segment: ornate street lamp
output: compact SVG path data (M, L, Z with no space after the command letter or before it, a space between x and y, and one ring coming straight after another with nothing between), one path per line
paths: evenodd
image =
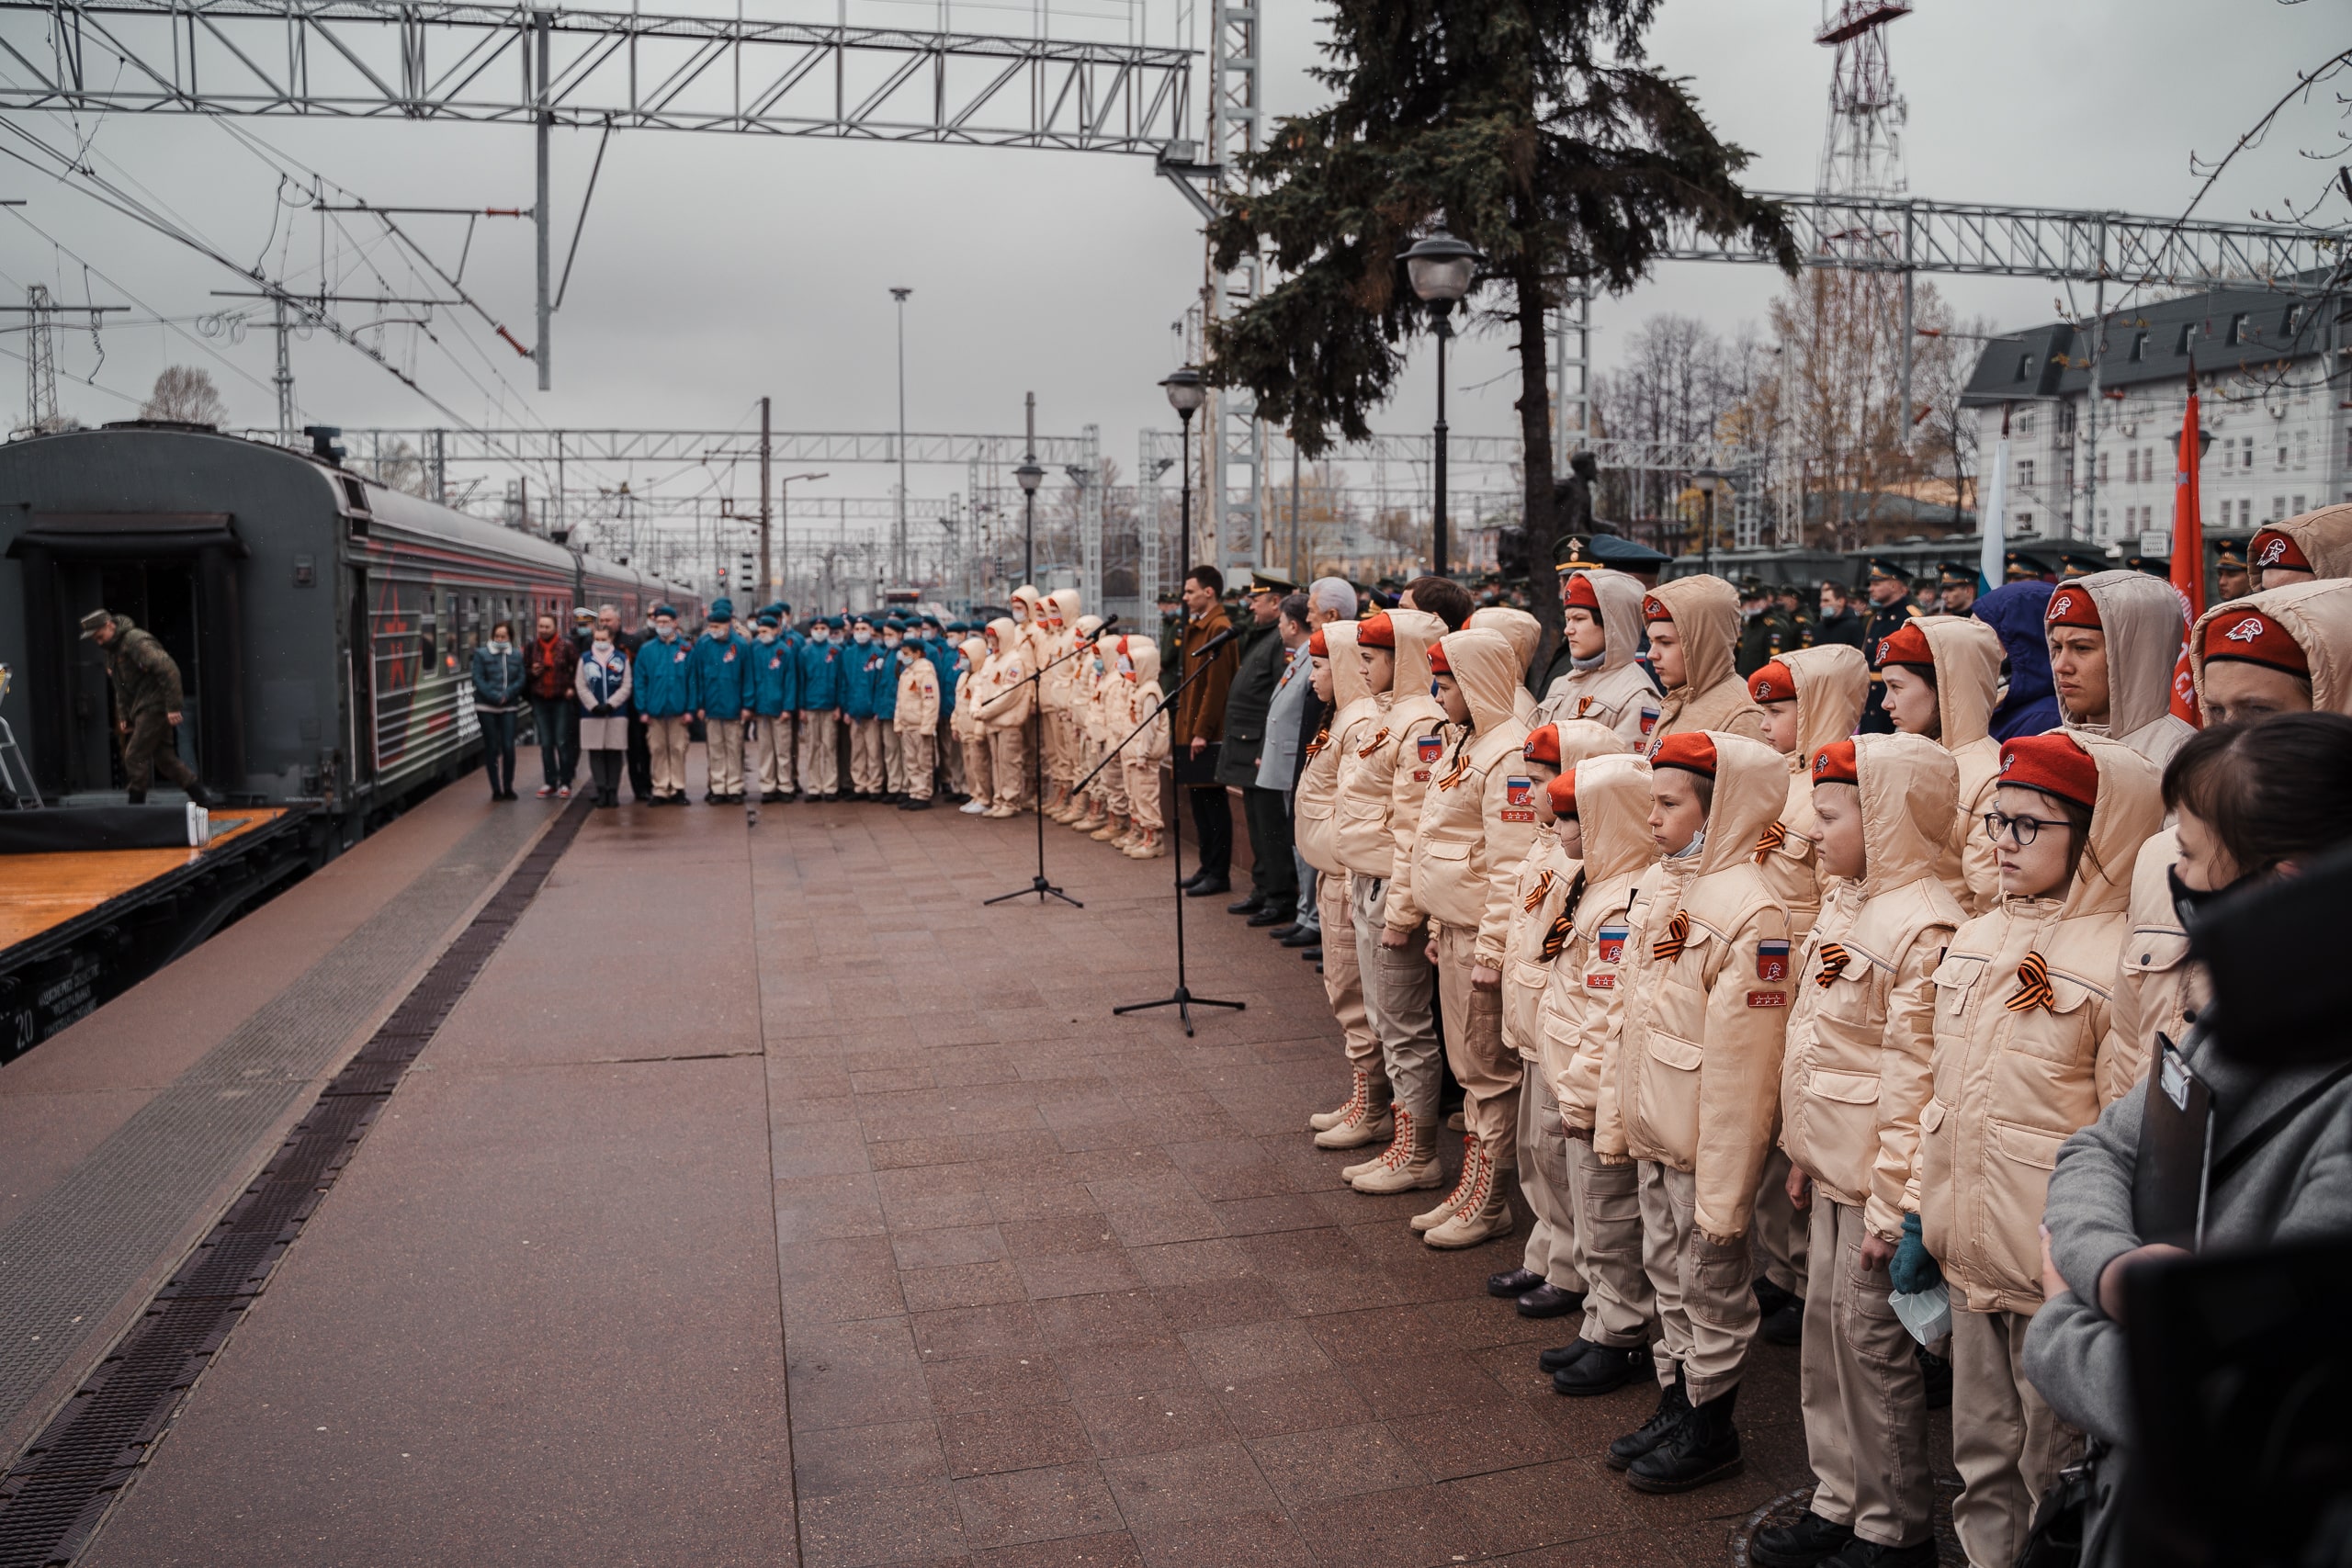
M1453 333L1449 319L1453 306L1465 297L1474 281L1480 256L1474 247L1440 228L1400 254L1416 296L1430 309L1438 346L1437 367L1438 384L1433 459L1435 491L1432 543L1432 573L1442 576L1447 572L1448 541L1446 502L1448 426L1445 415L1446 345Z

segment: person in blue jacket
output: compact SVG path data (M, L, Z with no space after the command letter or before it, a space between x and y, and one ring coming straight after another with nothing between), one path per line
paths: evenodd
M705 801L710 803L741 802L742 790L743 718L750 694L751 645L735 631L731 601L724 595L712 601L704 636L696 639L690 658L695 679L695 713L706 728L707 777Z
M959 798L965 795L962 784L962 747L955 741L949 727L955 705L956 653L936 616L924 616L922 623L923 657L933 665L940 688L940 721L935 749L949 795Z
M857 800L876 799L883 794L885 779L882 734L887 726L879 716L879 693L885 682L895 679L892 657L885 652L871 617L860 615L852 619L842 709L849 728L851 795Z
M526 660L512 639L511 626L503 620L493 626L490 641L475 649L469 662L473 703L484 745L484 759L493 803L518 798L512 787L514 769L516 720L525 705Z
M880 729L884 785L880 798L888 804L899 804L909 793L902 738L895 724L899 678L901 671L899 655L908 637L909 627L903 619L892 615L880 627L884 664L876 694L876 708Z
M750 736L761 802L771 803L790 799L796 792L794 779L793 714L797 705L798 668L796 649L782 633L775 605L760 611L751 654L752 671Z
M838 798L837 725L844 696L846 654L833 637L833 629L824 618L812 616L807 626L807 639L796 649L798 666L797 716L797 776L805 799L814 801Z
M2059 728L2062 721L2055 695L2042 615L2054 591L2052 583L2030 579L2003 585L1977 600L1971 613L1993 627L2002 641L2007 660L2007 689L1988 719L1992 739L2002 740Z
M661 603L651 611L652 633L638 648L632 699L645 721L653 789L648 804L654 806L679 804L684 798L689 725L697 704L691 645L680 635L675 607Z

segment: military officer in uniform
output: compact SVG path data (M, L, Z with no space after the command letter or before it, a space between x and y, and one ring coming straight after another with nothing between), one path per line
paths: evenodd
M2047 569L2037 559L2016 550L2005 552L2004 562L2004 583L2041 580L2048 576Z
M1736 670L1743 680L1783 651L1773 634L1770 598L1760 580L1751 576L1742 579L1739 584L1741 625L1736 654Z
M1868 592L1871 610L1862 650L1870 667L1870 686L1860 730L1866 733L1893 733L1894 726L1883 708L1884 686L1879 665L1879 651L1886 637L1923 613L1911 600L1909 580L1899 562L1883 558L1870 559Z
M1967 563L1949 560L1939 564L1940 610L1945 615L1964 616L1971 613L1978 596L1976 572L1974 567Z
M2215 572L2217 602L2228 602L2245 596L2253 591L2245 544L2235 541L2224 541L2218 547Z
M208 808L214 801L176 751L176 732L184 717L181 671L154 636L135 626L128 616L113 615L101 607L81 618L81 638L95 641L103 653L115 697L117 730L121 739L129 804L143 804L155 773L183 789L192 803Z
M1788 635L1787 648L1792 649L1814 647L1813 620L1804 607L1804 594L1797 584L1784 581L1774 590L1775 606Z

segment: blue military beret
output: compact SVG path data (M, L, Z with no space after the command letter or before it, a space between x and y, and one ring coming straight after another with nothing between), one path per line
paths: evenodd
M661 603L653 606L650 613L652 617L665 616L675 619L678 614L675 607L666 603Z

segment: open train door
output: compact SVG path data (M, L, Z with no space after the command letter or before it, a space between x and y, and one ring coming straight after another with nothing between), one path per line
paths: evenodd
M103 656L78 634L81 615L103 606L155 636L180 668L186 716L176 741L207 786L233 796L245 787L244 641L237 564L248 555L228 513L34 513L8 548L23 568L27 667L21 687L29 701L31 770L41 794L52 797L112 791L123 787L121 754Z

